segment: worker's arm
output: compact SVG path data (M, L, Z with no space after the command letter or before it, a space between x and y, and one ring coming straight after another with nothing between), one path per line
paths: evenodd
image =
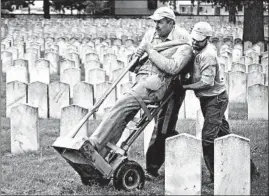
M200 80L192 84L184 85L183 86L184 89L189 90L197 90L206 89L211 87L215 84L214 83L216 72L216 65L209 65L211 66L207 66L201 73L201 76Z
M155 50L154 50L152 46L148 45L145 47L145 51L148 53L149 57L149 58L159 69L168 74L172 75L176 75L192 60L193 56L193 54L191 46L187 44L183 44L178 47L177 51L173 54L171 58L168 58L159 53Z

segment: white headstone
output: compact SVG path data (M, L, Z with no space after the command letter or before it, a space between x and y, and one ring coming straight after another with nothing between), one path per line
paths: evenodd
M59 55L55 53L49 52L50 53L45 53L45 59L49 61L50 63L50 74L59 74Z
M202 170L202 165L201 161L202 153L202 145L201 140L189 134L183 133L184 134L177 135L166 139L165 146L165 195L201 195Z
M21 104L17 106L12 108L11 113L11 153L13 154L17 154L26 152L31 151L36 151L39 149L40 145L39 135L38 128L38 109L24 104Z
M264 85L265 83L265 74L262 73L258 71L253 71L249 73L248 72L247 81L247 85L248 87L253 85L258 84Z
M80 59L79 54L75 53L67 53L65 56L66 59L70 60L75 62L75 67L77 68L81 68L80 61Z
M198 99L195 95L193 91L189 90L187 90L186 93L185 100L186 118L189 119L196 119L197 109L200 108L200 104Z
M73 92L73 104L77 105L84 108L89 109L93 106L94 100L94 94L93 85L90 84L85 82L78 82L78 83L74 85Z
M229 118L232 119L247 119L247 74L243 72L229 72Z
M60 136L64 136L68 134L71 129L88 113L88 109L83 108L76 105L72 105L64 107L63 107L61 112L60 129ZM80 129L75 137L88 137L88 121L85 122L85 123Z
M233 134L228 135L223 137L217 138L214 142L214 150L215 154L214 161L214 195L250 195L250 162L250 148L249 139Z
M22 82L27 84L29 82L28 78L28 74L27 69L26 67L18 66L13 66L9 68L6 73L6 83L12 82L13 81L17 81Z
M263 68L262 65L258 64L251 64L249 65L248 66L248 71L249 73L253 71L257 71L261 73L263 72Z
M199 109L197 110L196 123L196 137L201 139L202 137L202 130L204 122L204 119L201 109Z
M18 49L13 47L9 47L11 48L6 49L6 51L12 53L12 59L15 60L19 58L18 51Z
M60 61L60 76L63 74L64 70L71 68L76 68L75 63L74 61L70 60L64 60Z
M70 97L73 98L73 89L74 85L81 81L81 70L76 68L69 68L64 70L62 75L60 77L60 81L64 83L69 84L70 88Z
M50 82L50 62L48 60L42 59L40 59L36 61L36 65L34 69L30 72L30 82L33 82L38 81L42 83L49 84Z
M115 104L116 100L116 90L114 89L105 100L101 106L100 107L97 113L97 118L102 118L102 117L104 114L104 109L110 107L111 107ZM108 82L105 82L97 84L96 85L94 88L94 92L96 102L97 101L102 97L107 90L112 84L113 83Z
M29 84L28 85L28 104L34 107L38 108L38 117L41 118L48 118L48 85L44 83L38 82L34 82Z
M12 54L11 52L3 51L5 52L1 52L2 67L2 71L5 73L9 67L11 67L13 63L13 59Z
M6 117L10 117L11 108L16 106L20 104L25 104L27 100L27 84L20 82L16 81L12 81L14 82L7 83L6 88Z
M93 68L95 69L88 70L88 72L87 77L89 78L85 78L85 81L92 84L97 84L102 83L106 81L106 74L105 70L104 70L100 68Z
M99 61L99 57L98 54L94 53L90 53L86 54L85 58L85 62L93 60L98 61Z
M248 88L248 119L263 119L267 120L268 118L268 86L265 86L260 84L256 84L249 87Z
M231 69L232 73L233 72L237 71L246 72L246 66L244 64L238 63L233 63Z
M61 115L61 109L64 107L69 105L70 101L70 89L69 85L58 81L49 84L49 114L50 118L60 119Z
M24 54L24 58L28 61L28 66L29 74L34 70L36 65L35 63L37 60L37 54L35 53L31 53L27 52Z

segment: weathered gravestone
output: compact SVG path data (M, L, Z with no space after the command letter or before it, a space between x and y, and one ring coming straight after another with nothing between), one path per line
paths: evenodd
M94 94L93 85L90 84L85 82L79 82L74 85L73 94L73 104L77 105L84 108L89 109L93 106L94 100Z
M7 49L6 52L8 52L12 53L12 57L13 61L19 58L18 51L18 49L13 47L11 47Z
M104 70L100 68L96 68L88 70L88 73L86 78L85 79L86 82L90 83L95 85L96 84L102 83L106 81L106 74L105 70Z
M26 104L27 100L27 84L18 81L15 81L7 83L6 88L6 117L11 117L10 115L12 107L14 107L20 104Z
M114 88L109 95L102 104L99 109L97 113L96 112L98 120L99 119L103 117L104 113L104 109L107 108L111 107L115 104L116 100L116 91ZM107 90L107 89L111 87L112 83L108 82L105 82L97 84L96 85L94 88L95 100L98 101L104 94Z
M89 78L88 74L90 69L94 69L97 68L101 69L102 65L100 61L93 60L89 60L91 61L88 61L84 63L85 77L86 79Z
M83 117L88 113L88 109L83 108L76 105L71 105L69 106L63 107L61 112L60 129L60 136L66 136ZM85 123L80 129L75 137L88 137L88 121L85 122Z
M27 84L29 82L28 78L28 74L27 69L26 67L18 66L13 66L9 68L6 73L6 83L12 82L13 81L17 81L22 82Z
M197 108L201 107L200 106L199 100L198 99L195 95L193 91L187 90L186 93L185 100L186 118L189 119L196 119Z
M51 118L60 119L61 115L61 109L64 107L69 105L70 101L70 88L68 84L57 81L49 84L49 117Z
M21 104L17 106L12 108L10 113L11 119L11 152L12 154L16 154L23 153L29 151L36 151L39 149L40 145L39 135L38 128L38 109L24 104Z
M258 84L264 85L265 83L265 74L262 73L258 71L251 71L253 72L249 72L247 78L247 85L248 87L253 85Z
M247 74L243 72L229 72L229 119L247 119Z
M11 52L3 51L5 52L1 52L2 67L2 71L5 73L9 68L10 67L11 67L13 63L13 59L12 54Z
M60 76L63 74L64 70L71 68L76 68L75 63L74 61L68 60L65 59L65 60L60 61Z
M30 75L32 71L34 71L36 65L35 63L37 60L37 54L35 53L26 52L24 55L24 57L28 62L28 70Z
M230 134L223 137L217 138L214 142L214 152L215 156L214 161L215 159L214 166L214 195L250 195L250 148L249 139L234 134Z
M248 66L248 71L249 73L253 71L257 71L261 73L263 72L263 68L262 65L258 64L251 64L249 65Z
M35 62L35 66L32 72L30 72L30 82L33 82L38 81L42 83L49 84L50 82L50 62L47 60L43 59L39 59Z
M50 74L59 74L59 55L55 53L51 52L47 53L45 53L45 59L49 61L50 63Z
M73 98L73 88L75 84L81 81L81 70L76 68L69 68L64 70L62 75L60 77L60 81L64 83L69 84L70 88L70 97Z
M268 86L263 85L259 84L254 84L256 85L249 86L248 89L248 119L262 119L267 120L268 118Z
M44 83L38 82L34 82L29 84L28 85L28 104L31 106L38 108L38 117L41 118L48 118L48 85Z
M244 64L238 63L233 63L231 69L232 73L233 72L237 71L246 72L246 66Z
M202 167L201 163L202 153L202 145L201 140L189 134L183 133L166 139L165 146L165 195L201 195Z

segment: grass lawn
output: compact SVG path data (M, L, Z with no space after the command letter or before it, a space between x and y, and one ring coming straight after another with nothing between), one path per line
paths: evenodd
M160 176L152 181L146 181L145 186L143 190L135 190L131 192L117 191L110 182L109 186L102 187L97 184L90 186L86 186L81 183L79 175L74 170L51 146L59 134L59 120L47 119L41 119L39 125L41 147L39 151L17 155L10 154L10 123L8 118L2 118L1 146L2 160L2 169L3 173L1 189L1 194L13 195L17 194L52 195L71 195L75 194L82 195L88 194L89 195L126 195L131 194L154 195L164 194L164 166L160 171ZM268 121L230 121L231 126L233 133L249 138L251 142L251 151L253 159L260 169L261 177L252 181L252 195L267 195L268 185L268 131ZM135 142L130 150L129 158L138 161L144 168L145 160L143 150L143 140L141 135ZM213 185L209 183L209 175L203 163L202 195L213 195ZM180 132L187 132L191 133L195 128L195 121L191 120L179 120L177 128ZM98 125L99 121L91 121L91 132Z

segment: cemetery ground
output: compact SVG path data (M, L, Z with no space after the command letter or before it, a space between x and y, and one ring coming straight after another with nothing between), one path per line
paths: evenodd
M2 166L3 176L2 181L1 194L13 195L17 194L50 195L71 195L75 194L83 195L87 194L92 195L106 195L110 194L115 195L141 194L154 195L164 194L164 167L161 168L159 177L151 181L146 181L145 186L142 190L135 190L131 192L117 191L111 183L107 186L102 187L95 183L91 186L86 186L81 183L79 175L75 171L51 146L59 135L60 120L50 119L40 119L39 126L40 147L39 151L16 155L11 154L10 143L10 120L7 118L2 118L1 146L2 160ZM233 133L249 138L251 147L251 155L259 169L261 176L253 180L251 187L251 191L252 195L267 195L268 185L268 121L264 120L259 121L241 120L229 120ZM132 146L129 153L129 158L138 161L145 168L145 159L143 151L143 135L141 135ZM203 163L202 195L213 195L213 184L209 182L209 174ZM193 134L195 127L195 120L184 119L178 121L177 130L181 132L187 132ZM97 127L100 121L91 120L91 129L89 133Z

